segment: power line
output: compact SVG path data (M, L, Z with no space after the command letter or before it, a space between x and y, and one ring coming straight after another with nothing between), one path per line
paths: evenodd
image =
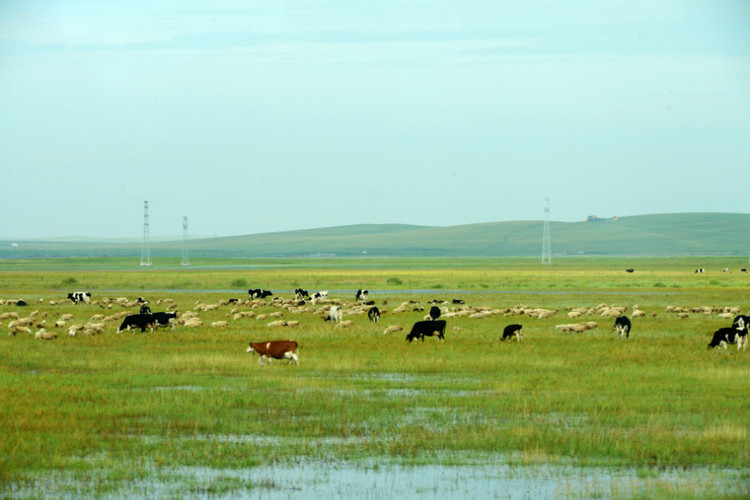
M185 266L189 266L188 249L188 217L183 215L183 233L182 252L182 256L181 265Z
M544 222L543 237L542 260L542 264L552 264L551 253L551 244L550 237L549 218L550 220L549 211L549 198L545 196L545 204L544 209L545 215Z
M148 201L144 201L144 213L143 236L141 255L141 259L140 266L152 266L150 248L149 218L148 213Z

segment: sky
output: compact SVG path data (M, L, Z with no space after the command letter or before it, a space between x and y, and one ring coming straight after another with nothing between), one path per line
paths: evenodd
M347 225L392 223L440 226L519 220L543 220L546 197L552 221L579 221L592 214L602 217L685 212L750 212L750 2L746 0L450 0L289 0L283 1L95 0L0 0L0 239L77 237L138 239L143 235L144 201L149 201L149 235L181 238L183 217L188 216L190 237L241 235Z

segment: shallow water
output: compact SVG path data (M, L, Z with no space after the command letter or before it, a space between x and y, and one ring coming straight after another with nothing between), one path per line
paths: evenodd
M317 461L283 465L264 465L248 469L231 470L196 467L161 468L148 472L147 477L119 483L99 493L88 491L90 485L63 477L48 476L43 480L25 488L11 483L9 493L14 498L40 497L61 498L101 497L115 499L151 498L280 499L327 499L336 498L359 499L434 499L459 498L463 500L493 498L509 499L616 498L640 495L654 498L678 493L689 494L696 498L711 498L719 495L734 494L740 497L750 494L750 487L747 483L748 471L697 469L685 470L651 470L592 468L552 465L511 465L504 463L453 466L433 465L409 466L400 465L358 464Z

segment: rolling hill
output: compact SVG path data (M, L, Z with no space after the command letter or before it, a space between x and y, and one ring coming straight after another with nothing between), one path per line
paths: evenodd
M417 226L400 224L370 224L193 240L189 241L190 258L238 258L314 256L527 256L541 256L543 225L542 221L514 221L442 227ZM685 213L634 216L588 222L550 222L552 256L588 255L617 256L740 256L750 253L750 214L724 213ZM51 257L101 257L105 256L140 257L141 243L114 241L74 241L66 240L0 241L0 258L13 259ZM151 258L180 258L182 241L151 243Z

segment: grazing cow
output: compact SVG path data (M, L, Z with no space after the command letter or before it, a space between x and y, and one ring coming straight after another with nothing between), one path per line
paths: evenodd
M444 336L446 327L446 320L434 320L436 321L427 320L425 321L419 321L414 324L410 332L406 337L406 340L410 342L419 338L423 341L425 336L429 337L437 335L440 341L444 340Z
M748 269L746 268L742 268L741 271L743 273L747 273L748 271Z
M699 268L695 270L695 273L701 274L705 272L704 268Z
M465 304L465 301L460 299L453 299L452 302L452 304L461 305Z
M625 270L628 273L633 273L634 271L634 269L633 268L629 268Z
M273 295L272 291L260 289L249 289L248 291L249 297L250 299L261 298L265 298Z
M631 329L631 323L628 317L623 315L616 318L613 329L617 331L618 337L623 338L621 337L629 338L629 333Z
M169 327L171 326L174 331L175 327L175 323L177 316L177 312L157 312L152 314L154 321L155 327Z
M91 301L91 292L72 292L67 294L67 298L71 300L75 304L80 303L78 302L83 302L87 303Z
M140 310L140 314L151 314L152 312L150 308L147 304L145 304L141 306Z
M430 319L434 321L438 319L441 315L441 311L439 307L433 305L430 309L429 313Z
M512 324L505 327L503 333L501 340L504 341L507 339L512 339L514 336L519 343L522 339L522 324Z
M295 296L296 300L300 301L304 299L310 299L310 295L309 295L308 291L300 288L296 288L298 289L295 289Z
M321 291L319 292L315 292L309 296L310 301L314 304L319 300L327 298L329 292L325 291Z
M360 289L356 291L355 300L360 301L367 301L369 293L369 291L364 289Z
M734 318L733 323L733 327L737 332L738 351L741 347L744 350L746 350L748 342L748 335L750 332L750 316L744 315L739 315Z
M147 327L153 331L155 327L155 320L153 314L133 314L125 317L118 330L118 333L127 330L139 328L142 333Z
M343 317L343 312L340 306L336 305L330 307L328 316L325 319L325 321L341 322Z
M260 355L259 364L263 365L264 359L268 359L269 363L274 359L288 359L290 364L293 360L298 366L299 364L297 353L298 343L293 340L277 340L273 341L269 341L256 343L250 342L246 352L249 353L256 353Z
M374 306L369 309L368 313L368 317L371 322L378 322L380 318L380 313L379 309L375 306Z
M738 343L738 351L740 347L738 340L740 336L737 329L729 327L721 328L714 332L711 342L708 344L708 348L716 347L721 345L725 349L727 349L727 344L731 344Z

